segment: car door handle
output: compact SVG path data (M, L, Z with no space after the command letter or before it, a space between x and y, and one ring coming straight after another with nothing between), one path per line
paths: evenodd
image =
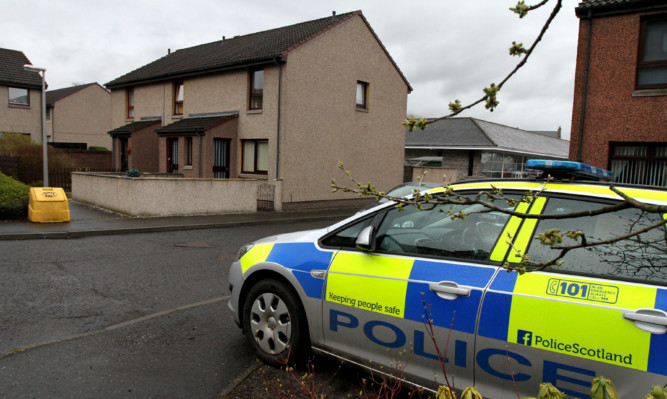
M435 292L439 297L444 299L453 300L459 297L466 297L470 295L470 289L468 288L459 286L457 283L449 281L443 281L436 283L430 283L429 286L430 291Z
M632 322L641 330L657 334L663 334L667 332L667 312L655 309L638 309L635 311L627 311L623 313L623 318Z

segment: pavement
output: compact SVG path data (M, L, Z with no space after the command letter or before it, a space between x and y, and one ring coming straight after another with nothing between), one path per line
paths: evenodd
M166 217L129 217L77 202L69 200L70 221L53 223L33 223L27 219L0 221L0 240L62 239L77 238L96 236L186 230L232 227L238 225L252 225L293 221L330 220L334 222L343 219L356 213L360 207L343 207L302 211L276 212L259 212L253 213Z

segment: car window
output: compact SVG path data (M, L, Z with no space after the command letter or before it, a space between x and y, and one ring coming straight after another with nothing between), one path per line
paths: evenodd
M345 227L331 235L325 238L321 241L321 245L328 247L352 249L356 248L356 240L360 232L371 223L373 217L368 217Z
M648 280L661 283L667 283L667 233L664 227L647 232L635 238L606 245L572 250L562 259L564 263L559 269L569 271L604 276ZM543 220L538 223L536 235L551 229L558 229L563 232L581 229L589 242L611 239L642 228L659 221L662 216L658 214L646 213L636 209L627 209L622 211L590 217L556 220ZM599 208L608 204L560 198L550 198L543 213L548 214L562 214ZM527 253L532 261L543 262L558 256L559 251L544 245L533 239ZM575 241L565 238L563 244L572 245Z
M408 206L402 211L396 208L389 210L377 230L376 239L376 251L381 252L397 253L482 260L488 260L491 252L507 221L509 216L500 212L484 212L485 208L481 205L453 205L440 205L431 210L419 211L414 207ZM448 210L454 213L462 212L471 213L464 219L451 219L447 214Z

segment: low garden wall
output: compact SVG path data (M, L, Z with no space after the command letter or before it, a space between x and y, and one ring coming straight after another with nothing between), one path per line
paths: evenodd
M72 176L72 199L79 202L91 204L106 209L133 216L173 216L257 212L257 197L259 181L243 179L200 179L157 177L147 177L131 178L120 175L74 172Z

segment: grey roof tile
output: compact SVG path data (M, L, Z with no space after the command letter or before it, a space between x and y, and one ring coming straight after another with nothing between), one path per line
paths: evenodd
M143 129L153 125L157 125L161 124L161 119L152 119L150 120L143 120L132 122L128 124L119 127L108 132L112 136L123 136L130 135L135 132Z
M432 123L424 131L416 131L406 133L406 147L415 148L425 148L479 150L519 153L538 156L546 156L560 158L567 158L569 153L569 141L550 137L545 135L506 126L473 118L449 118Z
M15 85L16 86L27 88L41 89L42 80L39 73L25 70L23 66L31 63L24 53L20 51L0 48L0 84L11 86Z
M667 0L582 0L575 9L576 15L579 17L586 17L589 11L593 12L594 14L610 12L632 12L641 10L663 8L667 7Z

